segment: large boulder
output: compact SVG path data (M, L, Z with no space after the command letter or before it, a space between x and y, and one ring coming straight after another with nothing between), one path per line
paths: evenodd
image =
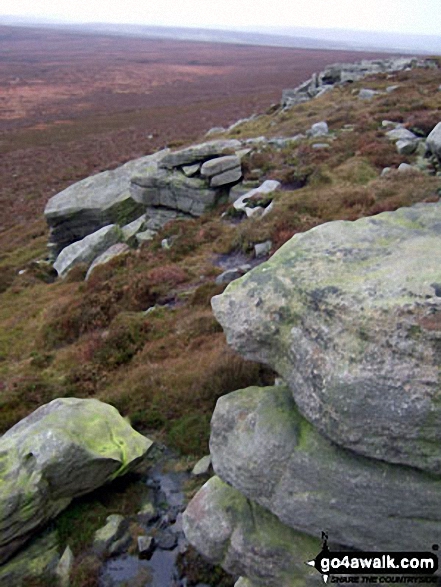
M144 458L153 443L135 431L114 407L94 399L61 398L39 408L4 434L0 441L0 564L12 556L35 532L69 505L72 499L89 492L133 469Z
M123 240L123 234L120 228L116 225L110 225L104 227L80 240L64 248L57 257L54 263L54 267L59 276L63 277L76 265L82 263L89 265L98 257L102 255L107 250L114 245Z
M285 379L302 414L324 435L342 446L376 459L408 465L436 474L441 474L441 352L441 265L438 253L441 247L441 203L419 205L351 222L345 221L331 222L296 235L268 261L229 285L223 294L213 298L212 305L216 316L226 332L228 343L246 358L270 365Z
M431 132L427 138L426 144L430 152L438 157L441 162L441 122L439 122L434 128Z
M321 575L304 563L314 558L320 551L320 541L293 530L282 524L277 517L258 505L247 499L238 491L224 483L218 477L214 477L202 487L189 505L183 516L183 526L187 539L207 558L214 563L220 564L233 575L244 575L250 579L254 587L303 587L322 584Z
M338 446L321 435L299 412L287 387L283 385L267 388L253 387L231 393L219 399L213 416L210 444L213 466L217 475L248 498L270 511L289 527L319 537L322 530L327 530L334 541L360 550L407 551L423 551L436 542L441 530L441 479L409 467L391 464L361 456Z
M77 182L51 198L47 203L44 214L51 230L51 239L57 253L64 247L109 224L114 224L124 225L140 216L143 211L143 207L131 197L129 186L131 177L138 174L151 172L157 168L158 161L167 154L168 149L154 154L131 161L116 169L102 172Z

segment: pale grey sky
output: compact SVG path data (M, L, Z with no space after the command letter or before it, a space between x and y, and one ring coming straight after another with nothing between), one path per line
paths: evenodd
M386 31L419 34L441 35L441 0L215 0L17 0L0 0L0 15L26 16L66 20L73 22L106 22L218 28L241 27L298 27L337 28L376 31Z

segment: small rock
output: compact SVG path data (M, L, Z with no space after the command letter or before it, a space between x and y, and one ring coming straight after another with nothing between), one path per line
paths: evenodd
M214 127L208 130L205 135L207 137L225 132L227 130L223 127L219 127L221 126L217 127Z
M183 173L188 177L192 177L198 173L201 167L201 163L195 163L197 164L183 166L182 169Z
M163 550L173 550L177 544L177 536L173 534L170 530L164 530L157 533L155 540L158 547Z
M229 283L241 277L242 276L242 272L236 268L234 268L225 271L216 277L215 283L218 284L222 284Z
M150 536L139 536L137 540L138 544L138 552L140 558L150 558L153 553L155 546L154 539Z
M387 175L391 172L391 167L387 167L383 169L380 175L382 176L380 177L383 177Z
M264 208L260 206L256 206L252 208L250 207L246 207L245 206L244 211L249 219L251 217L257 218L262 216L264 212Z
M253 587L251 582L245 577L240 577L236 582L234 586L235 587Z
M359 98L362 99L369 100L379 93L380 92L375 91L375 90L363 88L364 89L361 89L358 95Z
M414 153L417 147L417 142L413 140L404 140L402 139L397 141L396 146L397 152L401 155L410 155Z
M70 579L70 574L71 570L74 560L74 556L69 546L67 546L55 570L55 575L57 576L58 580L59 587L69 587Z
M127 531L122 537L111 544L108 550L108 554L111 556L118 556L126 552L129 548L132 541L131 534Z
M316 143L312 145L312 148L316 150L326 149L330 148L330 145L326 143Z
M255 244L254 247L255 257L257 258L268 255L270 253L272 245L272 241L270 240L264 241L266 242Z
M411 165L407 163L401 163L398 168L398 171L402 172L406 172L411 171L416 169Z
M391 126L396 127L397 123L389 120L383 120L382 123L382 127L389 127Z
M153 503L149 501L148 503L143 504L142 508L138 511L137 516L138 520L144 524L148 524L157 520L159 516L155 508Z
M139 232L136 236L136 238L139 244L141 244L145 242L153 240L153 239L157 233L150 229L145 230L147 231Z
M397 85L391 85L386 88L386 92L389 93L393 92L394 91L400 87Z
M271 193L279 188L281 184L275 180L267 180L258 187L251 190L247 192L238 198L234 201L233 206L236 210L240 211L244 211L247 206L247 201L254 196L260 194L267 194Z
M211 465L212 465L211 460L211 455L207 455L202 458L197 462L192 471L192 475L197 476L202 476L207 475L210 473ZM236 270L231 270L234 271Z
M171 246L171 242L170 239L164 238L161 242L161 248L165 250L169 250Z
M113 514L106 517L106 525L95 532L93 544L93 549L98 555L102 555L109 551L111 545L123 537L127 529L128 523L122 515Z
M327 135L329 133L329 129L327 123L324 121L323 121L313 124L308 132L309 136L315 137Z
M407 140L414 141L418 139L416 135L407 129L403 127L398 127L387 132L386 131L386 135L391 141Z

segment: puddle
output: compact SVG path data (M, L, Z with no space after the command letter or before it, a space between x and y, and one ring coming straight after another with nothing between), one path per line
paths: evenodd
M137 524L144 530L146 536L153 536L155 543L155 548L150 559L141 559L136 556L125 554L111 558L103 564L100 574L99 587L185 587L187 583L185 577L181 577L176 565L178 554L185 551L188 545L182 529L182 513L185 508L184 484L190 477L189 472L178 472L170 470L173 462L173 455L166 450L158 463L150 469L146 484L146 495L154 506L156 514L153 520L147 523L137 520Z

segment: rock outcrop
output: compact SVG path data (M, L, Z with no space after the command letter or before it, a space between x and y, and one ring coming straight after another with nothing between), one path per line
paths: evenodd
M166 150L129 162L117 169L100 173L76 183L50 199L45 210L46 219L50 227L51 237L50 246L56 259L54 266L60 276L65 276L73 266L79 263L90 264L108 248L120 242L133 246L152 239L166 223L177 218L193 218L201 215L216 204L222 197L228 198L229 188L242 178L241 158L246 151L241 150L242 144L237 140L214 140L173 152Z
M105 226L111 224L125 225L140 216L143 211L142 206L132 199L129 187L130 178L137 174L151 172L157 168L157 162L167 154L168 149L154 154L131 161L116 169L102 172L79 181L51 198L47 204L44 213L51 232L51 241L56 255L64 248L74 242L79 240Z
M4 434L0 441L0 458L2 465L0 476L0 564L11 557L35 532L69 505L72 499L89 492L133 469L144 458L153 443L135 431L131 427L112 406L93 399L61 398L39 408Z
M247 577L253 585L307 586L316 579L315 569L285 572L285 555L268 550L265 565L256 554L261 547L252 542L255 531L259 534L261 511L271 515L285 529L318 538L324 530L340 549L407 551L428 550L440 534L441 442L440 372L441 308L441 267L437 253L441 245L441 204L423 204L351 222L331 222L294 236L271 259L230 284L223 294L212 299L212 307L226 334L228 343L244 357L270 365L287 383L276 387L243 389L218 399L212 422L210 449L214 471L222 479L206 484L190 504L185 515L186 536L203 553L229 570ZM291 555L304 562L319 552L312 546L308 555ZM237 513L234 503L246 504L249 514ZM266 567L272 569L269 579L259 575ZM226 535L213 533L220 526Z
M313 98L317 97L328 91L337 85L358 81L369 75L381 73L385 73L403 70L417 66L430 66L430 60L420 60L410 57L400 57L381 60L364 60L358 63L339 63L328 66L325 70L319 73L315 73L311 78L303 83L295 89L287 89L283 91L281 104L283 108L289 108L297 104L308 101Z

